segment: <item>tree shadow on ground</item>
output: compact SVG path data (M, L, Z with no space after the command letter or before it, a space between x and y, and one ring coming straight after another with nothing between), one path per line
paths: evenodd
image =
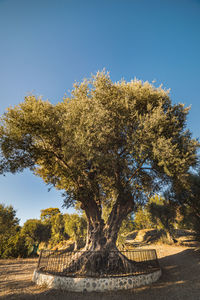
M123 291L100 293L93 292L91 293L80 293L64 291L52 290L36 291L32 294L28 292L18 294L17 292L6 296L0 297L0 299L9 300L43 300L54 300L52 299L61 300L94 300L92 299L99 300L119 300L124 299L129 300L133 299L138 300L146 299L151 300L169 299L178 300L184 300L189 299L196 300L200 300L200 255L196 253L193 249L188 249L176 254L167 256L159 260L163 273L159 281L151 285L134 289L127 291ZM34 284L30 283L30 288Z

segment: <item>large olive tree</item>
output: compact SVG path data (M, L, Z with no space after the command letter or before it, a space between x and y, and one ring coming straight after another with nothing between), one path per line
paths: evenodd
M76 83L70 96L55 105L34 96L26 97L24 102L8 110L2 117L0 132L1 159L0 166L1 173L10 172L14 173L29 168L37 175L43 178L45 182L65 191L65 205L69 206L78 201L85 212L88 224L86 250L100 250L106 253L116 249L116 241L118 232L123 221L129 213L137 209L137 204L143 201L153 192L158 191L160 187L173 181L183 181L189 167L196 163L196 155L197 141L191 138L191 134L185 128L188 109L182 104L172 105L168 92L161 88L157 88L149 83L136 80L129 82L124 81L113 83L108 75L103 72L99 72L89 80L84 80L81 84ZM105 204L111 206L111 212L105 224L102 214L102 209Z

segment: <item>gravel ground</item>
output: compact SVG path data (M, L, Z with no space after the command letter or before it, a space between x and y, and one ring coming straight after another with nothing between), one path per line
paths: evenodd
M196 248L177 246L155 245L148 248L156 248L163 274L159 281L149 286L134 289L127 291L123 291L103 293L75 293L64 291L49 290L45 287L39 287L31 282L32 275L37 263L37 259L32 259L0 260L0 299L11 300L36 300L34 299L43 300L41 299L50 300L54 299L59 300L93 300L91 299L100 300L117 300L124 299L128 300L132 299L137 300L142 299L155 300L162 299L183 300L187 299L192 300L200 300L200 254L194 250Z

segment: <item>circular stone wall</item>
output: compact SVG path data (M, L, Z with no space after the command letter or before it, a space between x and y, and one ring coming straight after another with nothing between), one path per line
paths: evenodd
M86 291L90 292L95 291L101 292L106 291L129 289L145 285L148 285L156 281L160 278L161 274L161 270L158 270L152 273L148 274L139 275L122 277L104 278L80 278L64 277L47 274L42 273L36 270L34 271L33 280L37 285L46 285L50 288L61 289L71 291L83 292Z

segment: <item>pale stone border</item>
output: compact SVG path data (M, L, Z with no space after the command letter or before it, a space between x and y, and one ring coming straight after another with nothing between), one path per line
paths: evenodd
M132 276L123 277L91 278L77 278L57 276L53 275L47 274L42 273L35 269L33 276L33 280L36 284L41 285L45 285L50 288L66 290L70 291L83 292L90 292L94 291L99 292L109 291L124 290L151 284L159 279L162 273L160 269L152 273Z

